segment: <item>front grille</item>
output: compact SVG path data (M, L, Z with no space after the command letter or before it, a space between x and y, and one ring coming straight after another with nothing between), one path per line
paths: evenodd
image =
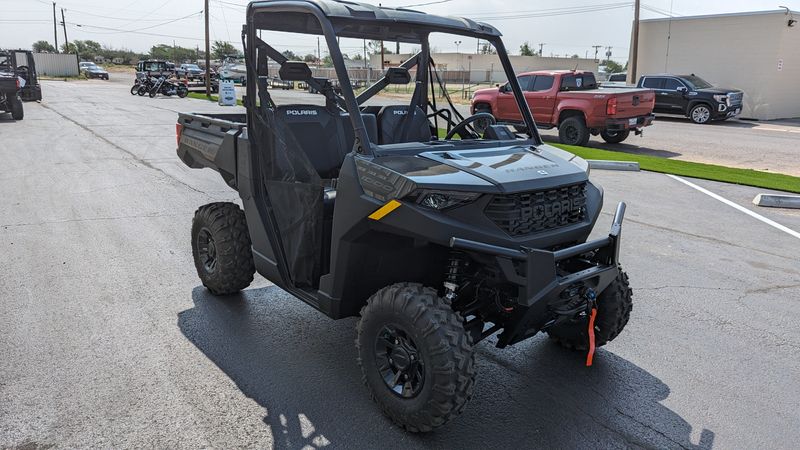
M742 103L743 95L743 93L739 92L735 93L729 93L728 97L730 105L737 105Z
M586 214L586 182L554 189L494 196L484 211L488 218L511 236L519 236L549 230L584 221Z

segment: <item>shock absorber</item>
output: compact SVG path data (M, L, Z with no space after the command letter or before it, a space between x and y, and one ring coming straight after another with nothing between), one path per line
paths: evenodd
M443 283L445 290L445 297L452 302L456 299L457 291L462 284L465 278L465 273L466 269L469 264L469 260L463 252L457 251L452 251L447 266L447 270L445 276L445 282Z

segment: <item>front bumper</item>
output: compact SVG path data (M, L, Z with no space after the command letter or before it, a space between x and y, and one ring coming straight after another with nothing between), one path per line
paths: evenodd
M655 118L655 114L647 114L647 115L625 118L621 118L607 119L605 123L605 128L607 131L616 132L628 130L639 129L651 125Z
M725 119L737 116L741 114L742 104L727 105L720 102L717 107L717 111L712 114L713 119Z
M452 237L450 243L451 248L481 253L494 256L507 280L519 287L518 307L498 337L497 347L504 347L526 339L547 328L555 320L549 310L551 302L558 299L565 291L579 285L590 289L599 294L619 275L618 258L622 224L626 207L625 203L620 203L614 216L610 232L606 237L554 251L541 250L528 248L515 249ZM580 270L571 272L561 263L578 258L583 264Z

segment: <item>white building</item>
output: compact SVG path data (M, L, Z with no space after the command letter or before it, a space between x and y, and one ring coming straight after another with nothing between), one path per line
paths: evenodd
M770 11L641 20L637 75L666 73L679 74L695 74L720 87L737 88L744 91L744 105L741 117L761 120L800 117L800 21L800 12Z

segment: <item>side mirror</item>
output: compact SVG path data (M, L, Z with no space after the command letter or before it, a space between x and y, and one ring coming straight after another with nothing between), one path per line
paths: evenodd
M278 73L281 79L285 81L304 81L309 79L313 76L311 70L305 62L295 61L288 61L281 65Z
M385 76L389 84L401 84L403 85L411 83L411 76L408 69L400 67L391 67L386 70Z
M680 86L676 88L676 91L683 93L684 93L688 92L688 89L684 86Z

